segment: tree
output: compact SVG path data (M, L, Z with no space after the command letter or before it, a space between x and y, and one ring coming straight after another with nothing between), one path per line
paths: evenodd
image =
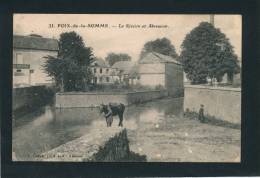
M228 38L218 29L211 24L207 22L203 22L199 24L199 26L194 28L189 34L187 34L181 46L182 50L180 57L180 60L183 64L185 73L187 74L187 78L191 80L191 82L195 84L206 83L208 78L212 79L216 78L219 82L225 73L230 74L234 74L239 72L239 68L237 56L234 54L233 47L230 43Z
M166 38L161 38L163 39L157 39L153 41L149 41L146 43L145 44L142 50L140 55L140 59L142 59L146 54L151 52L155 52L166 55L170 56L174 58L177 58L178 56L176 52L175 47L172 45L170 40Z
M109 53L105 59L109 64L111 66L117 62L122 61L131 61L131 57L127 54L123 53L115 54L117 53Z
M92 78L91 72L88 66L93 59L92 49L90 47L86 47L81 36L74 32L67 32L61 34L59 40L59 49L57 57L50 56L46 56L47 60L44 64L43 67L45 71L49 76L53 77L57 86L63 91L75 91L84 90L87 84L89 84Z

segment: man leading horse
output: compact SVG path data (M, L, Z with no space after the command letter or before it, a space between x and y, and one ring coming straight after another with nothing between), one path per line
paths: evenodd
M107 105L101 104L100 109L100 113L104 113L104 117L106 118L107 127L111 127L113 120L113 116L114 116L118 115L119 119L119 124L118 126L122 127L123 125L123 116L125 108L125 105L121 103L120 104L114 103L110 103Z

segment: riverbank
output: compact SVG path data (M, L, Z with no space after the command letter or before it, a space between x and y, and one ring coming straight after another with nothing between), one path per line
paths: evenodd
M183 117L178 117L173 115L171 116L160 116L156 122L141 124L143 125L136 130L129 130L128 134L130 142L130 149L139 154L144 154L147 156L148 162L240 162L241 143L240 139L241 133L239 129L234 129L227 127L211 125L210 123L201 123L196 120Z
M203 123L206 123L212 125L224 127L235 129L241 129L241 124L235 123L231 123L227 121L218 119L213 116L208 115L204 115L204 119ZM186 118L195 120L199 121L199 116L198 112L190 111L185 111L184 113L184 117L186 117Z

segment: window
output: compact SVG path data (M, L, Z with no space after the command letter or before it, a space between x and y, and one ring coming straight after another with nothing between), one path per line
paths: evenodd
M16 64L23 64L23 55L21 53L17 53L16 56Z
M106 82L109 82L109 77L106 77Z
M106 73L110 72L109 71L109 69L106 69Z
M23 70L20 69L16 70L16 72L23 72L21 71Z
M100 68L100 73L102 73L102 68Z
M94 73L96 73L96 68L94 68Z
M102 82L102 77L100 77L99 80L99 82Z

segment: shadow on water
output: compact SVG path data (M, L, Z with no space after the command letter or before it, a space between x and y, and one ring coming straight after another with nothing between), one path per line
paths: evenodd
M42 107L38 109L28 113L28 114L20 116L16 114L13 114L13 121L12 119L13 125L14 127L18 127L26 124L39 117L45 113L46 111L46 107Z
M105 120L102 115L100 115L98 108L80 108L58 109L50 106L46 106L37 111L16 119L16 125L13 129L13 150L18 158L25 160L29 159L34 154L45 152L67 142L88 134L93 127L100 127L96 122L99 122L105 126ZM139 128L140 122L153 123L155 119L160 119L174 115L178 117L181 117L183 113L183 98L179 98L173 99L166 99L158 100L142 104L134 105L127 107L124 116L124 127L131 127L132 124ZM113 124L118 124L119 119L115 116Z

